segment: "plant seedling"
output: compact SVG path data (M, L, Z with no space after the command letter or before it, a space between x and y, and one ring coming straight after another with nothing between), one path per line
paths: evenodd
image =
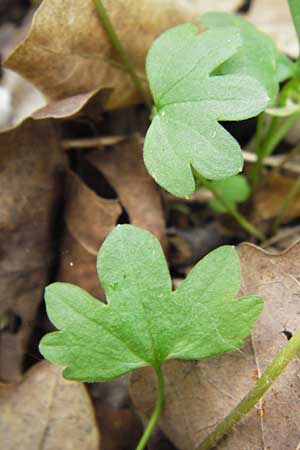
M262 162L264 157L270 154L297 120L299 113L299 63L295 64L277 50L272 40L240 16L223 13L208 13L201 17L201 21L208 29L199 35L197 27L191 24L180 25L168 30L156 39L149 50L146 63L146 72L154 104L151 116L152 122L146 135L144 146L144 161L149 172L157 182L173 195L184 198L191 196L199 180L216 195L216 189L212 181L227 179L239 173L243 167L243 158L239 144L218 122L243 120L260 114L255 139L257 161L249 175L252 187L256 187L262 176ZM135 72L106 12L101 0L94 0L100 19L132 80L149 107L149 100L142 83L138 82ZM219 188L216 200L247 231L261 241L266 237L250 223L236 208L236 203L225 198ZM299 21L300 0L288 0L298 38L300 26ZM267 132L263 133L263 116L261 112L266 111L274 116ZM292 77L291 82L279 93L279 83ZM282 126L276 129L278 118L289 116ZM231 185L236 182L227 181Z
M288 132L295 124L299 120L300 114L300 91L299 87L300 73L300 59L299 56L297 60L294 64L286 58L286 62L284 72L286 68L285 76L279 81L290 79L282 88L277 98L277 102L266 110L266 113L272 116L271 120L265 131L263 130L264 120L264 114L260 116L258 123L256 134L256 152L258 157L257 162L250 173L250 177L253 187L257 187L262 177L262 170L264 158L272 154L277 147L285 137ZM298 40L300 43L300 0L288 0L289 6Z
M236 174L242 170L243 158L238 142L217 122L240 120L255 116L266 108L270 100L267 91L257 79L240 70L227 74L214 72L236 55L244 44L238 27L216 26L200 34L196 26L189 24L184 24L168 30L155 40L148 54L146 64L147 75L155 106L152 115L152 122L146 136L144 146L144 159L147 169L157 182L172 194L181 197L189 197L195 189L195 184L192 168L208 179L213 180L222 179Z
M237 204L244 202L249 198L251 191L246 177L242 175L235 175L235 176L222 180L218 180L210 182L211 186L211 190L220 190L221 194L228 204L233 208L235 208ZM215 198L209 202L210 208L216 212L221 213L227 212L227 208L217 199Z
M157 239L148 232L130 225L122 225L115 228L104 242L98 255L97 270L107 297L108 304L103 304L79 287L65 283L55 283L47 287L45 297L48 316L60 331L45 335L40 344L40 351L49 360L64 366L64 378L89 382L111 380L139 367L150 366L156 371L158 382L158 397L155 410L138 448L144 448L162 410L164 400L162 362L172 359L197 359L206 358L239 348L255 323L264 306L260 297L252 296L235 299L240 287L240 272L238 255L232 246L223 246L212 252L198 263L176 291L172 291L172 282L163 252Z

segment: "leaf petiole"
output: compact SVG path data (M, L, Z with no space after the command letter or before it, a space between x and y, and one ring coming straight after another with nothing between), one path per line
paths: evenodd
M152 103L148 94L143 84L137 74L131 62L127 52L125 48L119 38L112 23L104 6L101 0L94 0L95 6L101 22L107 33L113 46L118 52L120 57L123 64L130 76L137 90L142 98L151 112L152 107Z
M155 370L157 377L157 395L156 404L154 410L146 428L140 440L136 450L143 450L146 446L151 435L158 421L163 409L165 393L164 392L164 377L163 372L161 366L158 366Z
M256 163L250 173L250 179L254 188L257 188L258 184L260 183L263 165L263 159L271 155L275 149L285 137L288 132L295 124L299 118L299 113L291 115L278 126L279 117L273 117L269 126L268 130L264 139L261 138L261 136L257 136L258 133L261 133L260 126L258 125L256 135L256 142L259 141L259 145L256 149L256 151L258 158Z
M215 447L220 440L231 431L234 426L253 408L272 385L275 380L279 377L286 367L300 352L300 333L296 332L281 351L277 355L271 364L257 381L255 385L247 395L201 444L198 450L210 450Z

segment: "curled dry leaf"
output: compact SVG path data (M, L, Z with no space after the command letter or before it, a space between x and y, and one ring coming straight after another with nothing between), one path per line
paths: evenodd
M56 119L69 119L80 115L94 118L96 116L100 115L103 111L103 105L110 94L110 90L106 89L97 89L95 90L86 92L79 94L60 100L52 101L42 108L39 109L33 113L32 117L37 120L47 119L51 118Z
M0 107L0 130L16 125L28 117L36 110L45 105L46 101L42 94L30 83L16 73L8 70L4 70L4 75L1 80L1 84L0 88L8 100L6 107L3 96L1 96Z
M147 229L155 235L162 241L165 236L165 228L164 215L159 191L153 180L149 175L144 165L141 141L138 135L133 135L126 140L116 145L110 149L97 151L88 156L88 160L101 172L114 188L118 195L119 199L126 211L132 224Z
M58 449L69 450L99 450L100 438L92 406L84 385L77 382L72 382L64 380L61 375L61 368L44 361L35 366L27 372L22 382L15 385L0 385L0 431L2 447L8 450L50 450Z
M98 195L74 174L69 172L67 179L67 193L65 209L65 218L66 230L63 240L58 278L59 280L79 285L98 298L104 298L104 293L101 287L96 271L96 258L100 247L105 238L114 227L124 208L128 215L130 222L149 230L153 233L163 242L165 237L165 227L164 216L159 192L153 180L146 171L142 158L142 150L140 140L136 134L124 141L107 150L102 149L94 152L87 156L88 161L101 172L117 193L119 199L106 199Z
M24 354L34 325L35 317L43 295L43 289L48 280L48 273L52 263L52 257L55 250L53 243L53 227L57 212L57 205L62 192L62 183L60 183L66 164L64 152L60 148L60 138L58 128L52 119L67 119L80 115L84 116L98 114L102 111L102 100L109 92L101 90L96 90L53 102L34 112L31 117L13 128L6 130L0 134L1 171L0 176L0 273L0 380L15 381L20 378Z
M241 244L239 248L242 272L242 294L257 294L263 297L265 302L264 310L250 338L242 350L206 360L193 362L173 361L166 364L164 370L166 378L166 406L159 425L180 450L196 449L203 440L249 391L258 376L262 373L285 344L286 339L282 332L285 330L292 333L300 328L300 282L299 278L300 262L300 242L281 254L272 255L250 244ZM256 409L252 410L217 447L218 450L251 450L261 448L276 450L295 450L300 443L300 411L299 407L300 395L300 359L294 359L268 392ZM153 407L155 394L153 373L146 368L134 373L131 382L131 394L134 402L141 414L148 416Z
M9 130L0 134L1 169L0 176L0 281L0 379L11 381L18 379L21 372L24 352L32 330L36 313L42 299L43 289L47 281L49 268L52 262L52 226L57 204L61 191L60 176L65 164L64 155L60 152L58 137L55 127L51 121L36 122L31 118L17 128Z
M288 0L252 0L250 10L247 14L247 19L256 25L259 29L272 37L281 51L293 57L298 57L299 50L298 43L291 16L289 11Z
M118 200L111 200L103 198L99 196L80 180L78 176L69 171L66 181L66 196L64 218L66 227L63 239L58 277L59 280L72 283L79 285L98 298L103 298L104 294L99 282L96 270L96 260L98 251L105 238L114 227L122 210Z
M109 107L120 107L131 103L133 99L138 99L130 79L120 64L105 31L100 24L93 0L69 0L62 2L55 0L45 0L40 7L33 20L32 27L26 40L20 44L6 62L7 66L17 71L25 77L29 79L48 96L54 99L67 97L94 89L100 86L104 88L111 87L116 89L109 103ZM130 55L137 70L142 71L147 50L155 35L166 28L177 23L184 17L184 13L179 11L172 5L173 1L162 2L158 0L151 2L145 1L135 2L134 8L129 0L120 0L113 2L104 2L120 37Z
M95 8L93 0L44 0L34 17L31 29L27 37L15 50L6 61L6 65L28 79L51 99L59 99L100 88L113 88L114 91L107 104L109 109L129 105L138 100L137 94L127 73L121 66L115 51L112 47L105 31L100 24ZM182 22L191 20L207 9L207 2L202 0L191 2L184 0L142 0L135 2L128 0L119 0L113 1L103 0L111 20L137 71L144 77L144 62L150 44L157 35L166 29ZM239 4L239 0L222 1L218 0L212 6L224 10L224 4L231 8Z

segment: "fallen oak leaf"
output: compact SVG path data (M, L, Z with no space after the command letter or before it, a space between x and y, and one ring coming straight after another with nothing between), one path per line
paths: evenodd
M29 119L14 129L8 130L0 134L1 173L0 178L1 205L0 226L1 235L0 242L0 314L3 319L0 334L0 379L10 381L18 380L21 374L24 355L42 297L44 286L47 282L49 269L53 258L52 226L54 219L54 212L62 192L61 179L65 166L65 155L60 151L58 134L54 125L50 120L40 122Z
M35 120L56 119L71 119L81 115L95 117L100 115L103 111L103 106L111 92L109 89L96 89L94 90L82 93L60 100L52 101L41 108L33 112L32 116Z
M261 228L267 222L274 219L278 214L283 203L294 185L296 178L278 173L274 172L275 173L269 173L261 187L253 194L251 201L251 211L250 218L251 222ZM300 200L298 195L285 212L281 222L286 223L300 217Z
M76 382L66 382L61 375L61 369L44 361L37 364L26 373L23 380L18 384L12 385L0 384L0 428L1 442L6 450L15 450L19 448L26 450L41 450L54 449L75 450L99 450L100 436L96 423L92 406L84 385Z
M77 1L66 0L62 3L57 0L44 0L33 19L32 26L26 39L15 50L5 62L8 67L18 72L28 79L51 99L59 99L99 88L114 88L114 92L107 105L108 109L129 105L138 100L137 94L128 74L120 65L119 61L106 33L99 21L93 0ZM155 0L150 3L144 0L134 4L128 0L119 0L112 3L105 1L104 3L120 38L128 52L137 72L143 72L146 53L154 37L163 30L182 21L191 19L192 13L190 5L179 2Z
M164 241L165 237L165 226L164 213L159 191L153 180L148 173L143 163L143 157L141 140L138 134L134 134L123 141L106 150L102 149L92 153L87 156L87 160L100 171L113 187L117 194L120 202L127 213L131 223L134 225L139 226L153 233L160 241Z
M143 165L141 144L138 135L133 135L122 142L106 150L101 149L89 154L86 158L106 179L116 191L118 198L114 199L106 199L98 195L73 173L69 172L66 181L65 221L66 227L61 248L60 267L56 280L61 280L79 285L98 298L104 298L104 293L100 285L96 272L96 257L99 249L105 238L115 225L123 210L125 210L131 223L149 230L153 233L164 243L165 237L165 220L159 191Z
M281 254L272 255L250 244L242 244L239 248L242 272L242 294L247 295L257 291L265 300L265 308L244 348L240 351L220 356L204 361L192 362L172 361L165 364L165 376L167 383L166 407L160 422L161 428L180 450L197 449L200 444L249 391L254 384L256 377L261 375L284 344L285 338L282 332L286 331L292 333L299 329L300 319L299 299L300 293L299 273L300 261L300 242ZM231 434L217 446L217 450L252 450L256 448L269 448L273 450L294 450L300 441L299 416L300 381L299 381L300 359L294 359L263 399L260 405L245 417L234 429ZM131 382L131 395L136 406L142 415L148 415L153 405L154 397L154 378L149 369L144 369L133 374Z
M104 294L102 289L99 283L96 271L96 261L99 248L106 237L116 224L119 217L122 211L121 205L117 199L106 199L99 196L93 191L76 175L69 170L66 179L66 194L64 215L65 229L61 247L59 267L57 279L76 284L81 286L92 294L101 298Z
M138 96L128 74L120 64L118 57L98 19L93 0L75 1L67 0L62 3L57 0L44 0L34 17L31 28L25 40L19 44L6 61L6 65L28 79L51 99L61 99L98 88L114 88L114 93L105 106L109 109L130 105L139 100ZM155 0L151 2L144 0L133 3L129 0L120 0L112 2L105 0L104 4L120 38L129 55L136 70L144 78L144 64L147 51L154 38L163 31L181 22L188 21L209 10L232 11L239 6L241 0L214 1L208 6L206 1L200 0L193 2L185 0Z
M97 104L97 109L102 108L100 101L105 92L96 90L61 101L52 103L41 109L36 111L28 118L15 127L3 131L0 135L1 170L0 181L1 194L0 201L1 207L0 228L1 232L0 247L0 267L1 271L0 296L0 314L1 318L0 343L0 379L8 381L17 381L21 376L24 355L35 321L35 317L42 299L43 288L47 282L49 270L52 264L54 251L52 226L55 220L55 212L63 192L62 181L66 165L66 157L60 146L60 137L58 128L51 118L61 119L72 118L87 112Z

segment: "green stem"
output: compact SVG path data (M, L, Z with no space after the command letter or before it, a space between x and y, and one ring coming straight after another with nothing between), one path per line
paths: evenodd
M261 145L263 133L264 117L264 113L262 113L258 116L257 123L255 137L254 142L257 155L259 152Z
M296 196L300 189L300 178L298 178L290 190L282 203L277 216L275 220L274 224L272 228L272 234L275 234L282 221L284 215L286 211L294 200Z
M95 6L102 24L106 31L109 37L114 48L118 51L119 55L135 86L138 91L151 112L152 104L150 98L148 95L131 62L127 52L119 38L112 23L104 6L101 0L94 0Z
M289 363L300 351L300 335L298 331L288 342L285 347L281 350L271 364L257 381L254 387L240 403L233 410L201 444L198 450L210 450L215 447L220 440L231 431L236 424L252 409L271 386L275 380L279 377Z
M294 125L299 118L299 114L294 114L290 116L289 116L276 131L271 135L269 139L268 138L264 144L263 157L263 158L270 155L286 135L287 133Z
M195 176L199 179L200 183L213 193L214 197L224 206L228 214L230 214L240 225L244 229L249 233L261 241L265 241L265 237L263 233L252 225L237 209L227 202L221 191L214 187L213 184L200 174L195 171Z
M161 366L159 366L155 369L157 377L157 398L155 408L150 419L148 424L138 445L135 450L143 450L146 446L149 439L155 427L162 412L164 404L164 378Z
M273 118L270 125L265 139L261 142L259 147L257 150L258 159L250 174L250 178L253 186L256 187L261 179L261 176L264 158L272 154L275 149L278 145L283 139L286 135L289 130L293 127L295 123L299 118L299 114L294 114L289 117L276 129L278 118Z

